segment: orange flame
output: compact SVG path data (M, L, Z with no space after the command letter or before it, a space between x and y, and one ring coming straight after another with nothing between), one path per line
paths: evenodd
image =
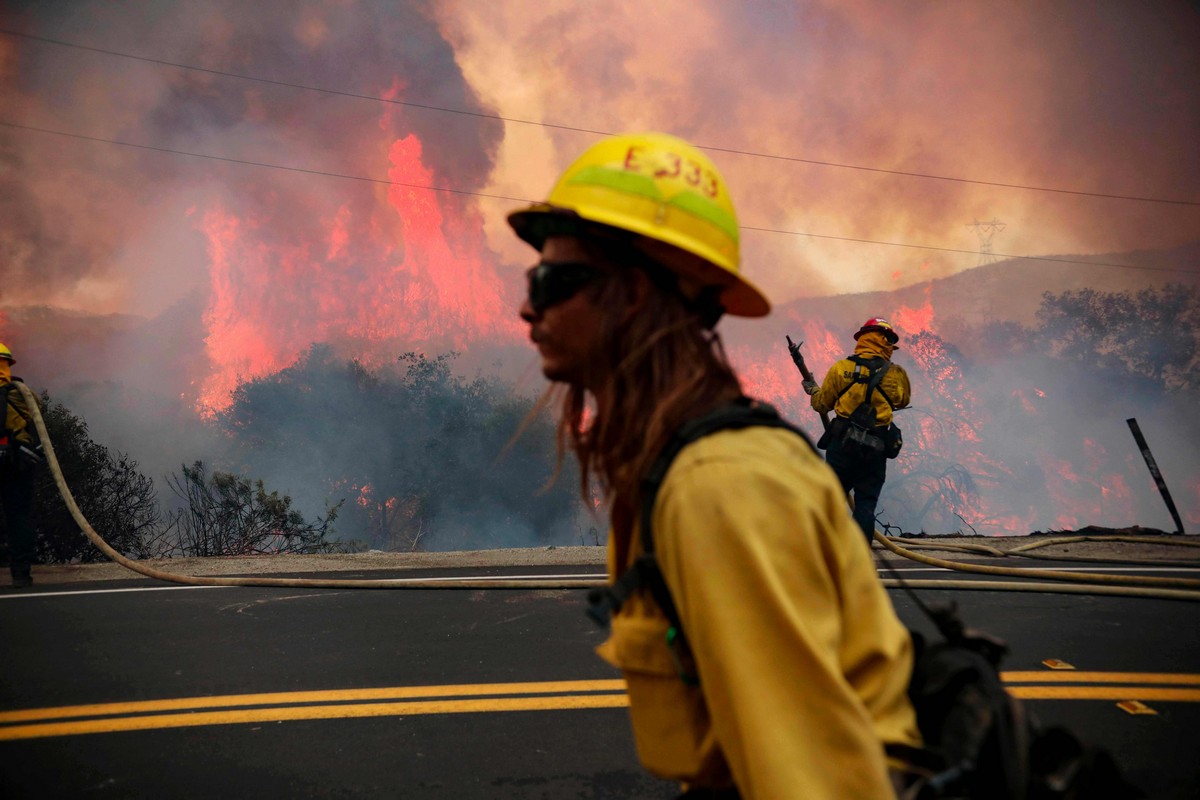
M350 201L319 207L311 225L264 204L246 211L218 202L200 216L210 255L209 302L204 314L209 373L199 379L194 403L204 417L226 409L239 382L278 372L291 363L313 342L325 342L373 367L409 350L468 349L485 339L517 343L523 331L483 240L481 219L459 198L413 187L437 183L416 135L387 142L389 187L376 193L373 202ZM1072 454L1055 454L1033 446L1022 461L989 449L1000 429L1014 421L996 414L1041 415L1049 402L1042 388L1015 388L1003 411L979 397L955 349L940 338L928 285L922 304L896 308L889 316L906 340L901 355L917 390L917 409L901 416L907 449L889 470L889 484L904 483L916 509L936 507L940 516L929 523L946 532L963 523L990 533L1025 533L1049 516L1057 526L1072 526L1100 515L1133 517L1134 495L1103 446L1092 440L1071 442ZM748 394L767 400L815 435L820 429L780 340L765 349L743 345L729 350ZM366 485L350 487L356 504L375 518L381 535L416 544L423 530L420 508L401 497L380 498ZM847 340L819 321L791 309L788 324L820 381L824 368L846 355Z
M931 301L931 285L927 284L925 288L925 302L918 308L913 308L906 306L901 306L892 312L891 317L893 324L901 331L910 336L923 332L936 332L933 326L934 312Z
M401 352L431 348L464 349L485 336L512 342L520 337L519 322L504 299L502 282L489 260L476 213L445 214L446 199L432 191L410 187L435 184L431 171L423 164L421 141L413 135L394 141L388 150L390 184L382 207L341 204L312 227L268 210L240 214L216 204L203 215L201 229L207 238L210 258L210 293L204 317L210 372L201 381L195 408L207 418L230 405L232 392L241 382L279 371L315 342L328 342L369 365L390 361Z

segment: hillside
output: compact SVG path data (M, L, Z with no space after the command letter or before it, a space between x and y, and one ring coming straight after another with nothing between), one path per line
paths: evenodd
M940 317L1016 322L1025 325L1032 323L1043 294L1088 288L1103 292L1125 292L1160 287L1169 283L1200 285L1200 242L1167 251L1142 251L1091 256L1069 255L1049 255L1046 260L1013 259L991 263L946 277L886 292L853 293L804 299L781 305L778 310L783 313L810 313L833 307L851 319L864 318L900 307L917 308L929 302ZM1126 264L1146 269L1124 269L1100 264ZM1184 272L1160 269L1167 264L1173 270L1189 270ZM1086 261L1090 264L1064 263L1067 261Z
M1049 256L1077 261L1103 262L1155 267L1139 270L1047 261L1011 260L985 265L955 275L886 292L851 293L801 299L778 305L766 321L727 319L722 325L731 341L755 347L775 346L794 321L818 320L836 332L851 327L874 315L896 316L898 310L931 308L933 324L946 335L964 323L975 324L982 320L1031 324L1044 293L1090 288L1107 292L1135 291L1171 283L1200 284L1200 241L1168 251L1145 251L1094 256ZM128 315L96 315L47 307L0 307L0 338L23 355L22 376L54 391L69 385L110 381L115 370L170 392L180 392L204 366L204 298L194 294L183 297L162 314L150 319ZM1186 272L1157 269L1165 264Z

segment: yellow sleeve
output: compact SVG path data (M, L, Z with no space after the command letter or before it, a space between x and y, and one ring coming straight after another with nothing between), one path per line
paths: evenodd
M911 400L911 388L908 376L903 367L893 363L881 383L882 387L897 409L908 407Z
M819 413L825 413L833 411L838 398L850 382L844 377L845 369L841 360L828 371L819 390L811 396L810 401L811 407Z
M907 662L894 650L907 645L907 634L895 616L831 471L805 445L780 441L778 431L719 433L694 446L707 446L706 455L685 452L670 472L656 505L655 526L659 561L691 644L714 733L744 797L876 798L892 796L876 716L909 716L898 727L916 729L905 695ZM753 435L753 445L743 455L721 455L718 439ZM891 659L880 654L872 639L888 643ZM863 676L874 671L903 673L894 675L871 674L864 691ZM857 685L846 676L858 673Z

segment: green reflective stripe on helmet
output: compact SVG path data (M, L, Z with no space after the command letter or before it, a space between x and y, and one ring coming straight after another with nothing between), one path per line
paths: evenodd
M583 185L598 186L645 198L657 203L664 203L680 209L715 226L736 242L739 238L739 231L735 218L716 204L697 194L690 192L682 192L669 200L665 199L654 180L648 176L624 170L616 170L601 166L589 166L581 170L567 181L568 185Z
M653 179L647 176L624 170L616 170L601 166L590 166L582 169L569 179L568 184L577 184L598 186L609 188L629 194L642 196L657 202L663 202L662 195Z
M739 239L739 230L735 218L717 205L704 197L690 192L685 192L675 196L668 203L712 224L728 235L736 243Z

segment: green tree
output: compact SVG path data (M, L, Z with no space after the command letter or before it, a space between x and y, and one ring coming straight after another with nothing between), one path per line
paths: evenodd
M292 507L292 498L274 491L268 493L262 480L255 481L230 473L215 471L210 476L203 462L197 461L168 478L171 488L185 504L173 521L179 551L182 555L204 557L291 553L305 554L341 551L343 547L329 540L340 504L327 508L325 517L310 523Z
M1084 289L1055 295L1045 293L1037 315L1039 324L1038 335L1052 354L1063 359L1154 382L1169 390L1200 388L1200 287L1172 284L1159 289L1115 293Z
M485 377L466 379L453 374L454 352L430 358L412 351L399 356L395 366L372 370L355 361L340 362L326 346L315 346L291 367L240 386L228 411L218 420L237 444L239 469L245 473L271 476L276 485L285 480L294 490L346 499L342 528L382 550L447 549L525 545L563 540L581 506L568 479L539 494L556 470L553 426L547 418L537 416L510 448L508 444L533 409L534 400L518 396L503 382Z
M138 471L138 461L92 441L87 422L43 391L40 397L41 413L63 475L80 510L96 532L117 551L129 558L149 558L161 553L162 518L153 481ZM102 561L108 559L84 535L62 499L48 464L39 470L35 482L31 520L36 532L36 559L43 564L68 563L72 561Z
M163 525L153 481L138 470L138 462L126 455L93 442L86 422L43 391L40 402L43 419L66 482L83 514L96 532L115 549L130 558L145 558L159 554ZM36 530L37 559L43 563L107 560L105 556L85 537L61 498L53 476L48 466L40 470L36 482L32 520Z

